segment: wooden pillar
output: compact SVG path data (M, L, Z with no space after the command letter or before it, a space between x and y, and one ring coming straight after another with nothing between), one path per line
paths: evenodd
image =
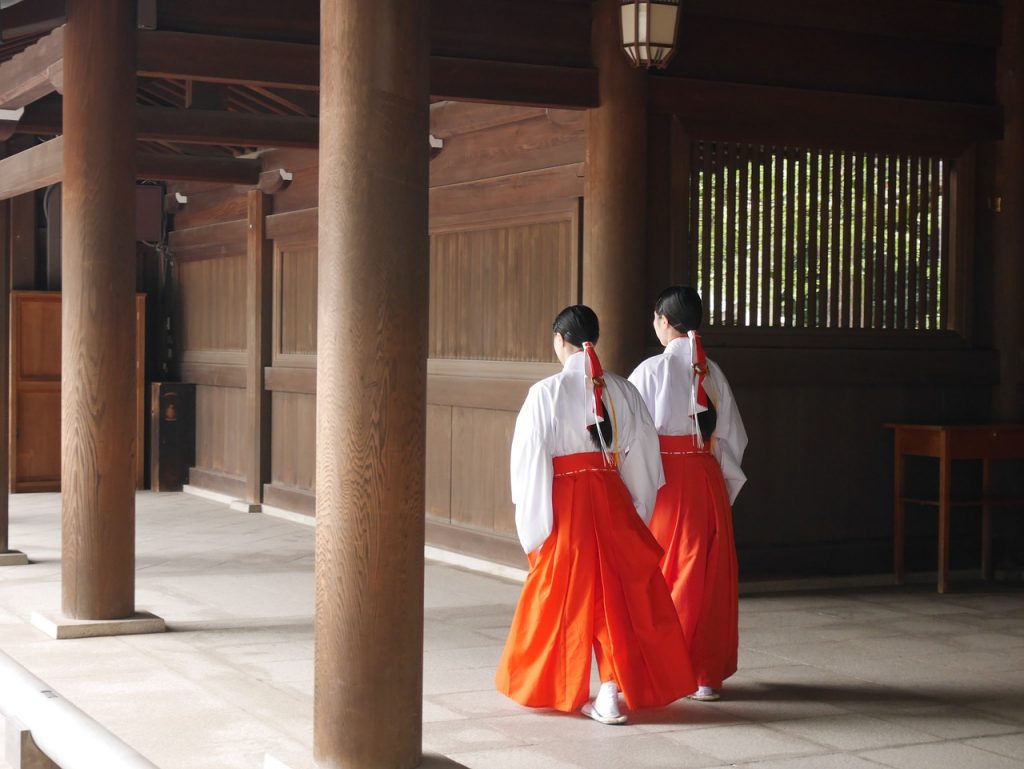
M136 426L135 355L135 250L134 233L136 36L134 0L68 0L65 45L63 229L62 380L62 577L63 613L71 618L103 620L130 617L134 610L134 517Z
M594 62L599 71L600 106L587 112L584 220L583 300L599 315L601 330L598 350L606 369L625 375L644 357L645 330L654 297L645 297L646 253L646 223L647 113L646 72L633 68L621 48L619 18L621 3L617 0L598 0L593 5L592 48Z
M421 761L426 343L428 291L428 5L414 0L322 0L321 41L317 376L314 754L321 766L396 769L415 766Z
M252 505L261 504L263 483L269 481L270 466L271 404L270 393L265 390L265 367L271 365L271 318L273 246L266 238L266 217L270 212L272 198L257 189L248 192L247 276L247 417L249 440L246 445L246 501Z
M10 410L9 355L10 328L9 295L10 278L9 267L9 206L7 200L0 200L0 555L7 553L9 549L9 492L10 488L9 471L10 460L9 453L10 447L9 422Z
M1000 383L995 393L994 416L997 420L1016 421L1024 419L1024 304L1020 301L1024 292L1024 0L1003 0L1003 46L1000 51L999 92L1004 112L1004 137L996 146L996 194L1002 197L1001 213L996 214L994 268L996 278L993 298L993 341L1000 354Z

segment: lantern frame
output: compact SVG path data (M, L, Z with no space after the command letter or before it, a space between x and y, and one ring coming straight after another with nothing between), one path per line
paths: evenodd
M623 50L634 66L658 69L665 69L676 53L681 12L680 0L622 0L620 8L620 39ZM671 37L667 39L667 30L660 27L671 27ZM652 40L652 31L658 35L658 39ZM668 13L673 15L671 21L665 18Z

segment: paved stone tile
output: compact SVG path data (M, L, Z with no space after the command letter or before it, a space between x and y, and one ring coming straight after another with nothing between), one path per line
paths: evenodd
M1020 733L1005 735L972 739L965 742L966 745L1017 760L1024 764L1024 730Z
M739 724L735 725L662 733L664 737L725 762L734 763L778 757L792 757L802 755L828 753L827 749L821 745L773 730L758 724Z
M491 727L488 723L473 719L462 719L424 723L423 734L423 745L425 750L431 750L446 755L454 753L522 746L529 743Z
M859 755L865 758L895 769L1020 769L1020 764L1017 760L1000 756L994 753L964 744L953 742L937 743L866 752Z
M545 755L535 748L516 748L467 752L453 752L448 756L468 769L526 769L530 768L545 769L590 769L582 764L557 760Z
M1023 760L1024 702L1024 591L1000 586L937 596L931 586L744 596L741 600L740 671L726 683L722 702L706 704L683 700L665 708L632 713L628 727L605 727L582 717L523 708L493 690L493 677L521 585L428 562L426 569L424 681L424 731L426 749L448 754L470 769L589 769L744 766L748 769L902 769L1017 765ZM29 553L32 565L0 571L0 647L163 767L261 769L263 753L308 755L312 739L312 528L262 516L237 513L215 503L180 494L140 494L137 503L137 603L166 617L172 631L162 635L52 642L27 624L31 611L60 605L58 495L12 496L12 543ZM926 750L941 739L943 751Z
M953 740L1010 733L1021 731L1021 724L972 708L952 706L941 706L932 708L924 708L912 711L881 716L888 722L934 735L946 740Z
M804 719L782 722L774 722L768 725L772 729L836 749L846 751L854 751L938 741L940 738L928 733L878 718L859 714L849 714L840 716Z
M854 755L840 754L830 754L828 755L818 755L794 758L788 758L729 765L743 769L880 769L881 765L872 761Z
M715 757L679 743L667 735L651 734L616 736L617 727L609 727L595 724L605 730L601 734L587 740L567 739L547 742L537 748L546 759L576 763L584 767L607 769L634 769L639 766L648 769L696 769L720 766L721 762ZM547 767L546 762L537 767Z

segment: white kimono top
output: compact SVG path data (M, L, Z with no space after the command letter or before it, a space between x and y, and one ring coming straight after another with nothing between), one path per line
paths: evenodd
M530 389L516 422L511 449L511 483L518 535L524 551L530 553L539 548L550 535L553 525L552 487L554 457L598 450L586 426L596 422L593 392L587 388L586 357L581 351L570 356L561 372L535 383ZM614 408L618 450L618 471L630 493L638 514L649 524L658 490L664 483L658 436L651 418L638 392L625 378L605 372L605 400Z
M662 354L649 358L639 365L628 379L639 391L652 415L659 435L688 435L696 433L696 424L690 412L690 396L692 369L690 341L686 336L670 341ZM718 365L707 359L708 373L704 380L704 389L717 411L713 450L721 466L730 498L733 503L747 478L740 466L747 443L747 435L727 380Z

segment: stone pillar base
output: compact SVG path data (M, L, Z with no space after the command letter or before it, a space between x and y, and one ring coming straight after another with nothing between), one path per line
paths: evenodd
M312 757L289 754L278 757L269 754L265 754L263 769L321 769L321 765L315 762ZM466 769L463 765L442 755L428 753L424 753L420 764L418 764L417 769Z
M12 566L27 565L29 562L27 555L22 552L13 550L0 553L0 567L7 566Z
M31 618L32 625L52 638L58 640L93 637L159 633L164 632L166 627L163 619L147 612L136 612L131 618L107 620L81 620L64 617L64 615L33 612Z

